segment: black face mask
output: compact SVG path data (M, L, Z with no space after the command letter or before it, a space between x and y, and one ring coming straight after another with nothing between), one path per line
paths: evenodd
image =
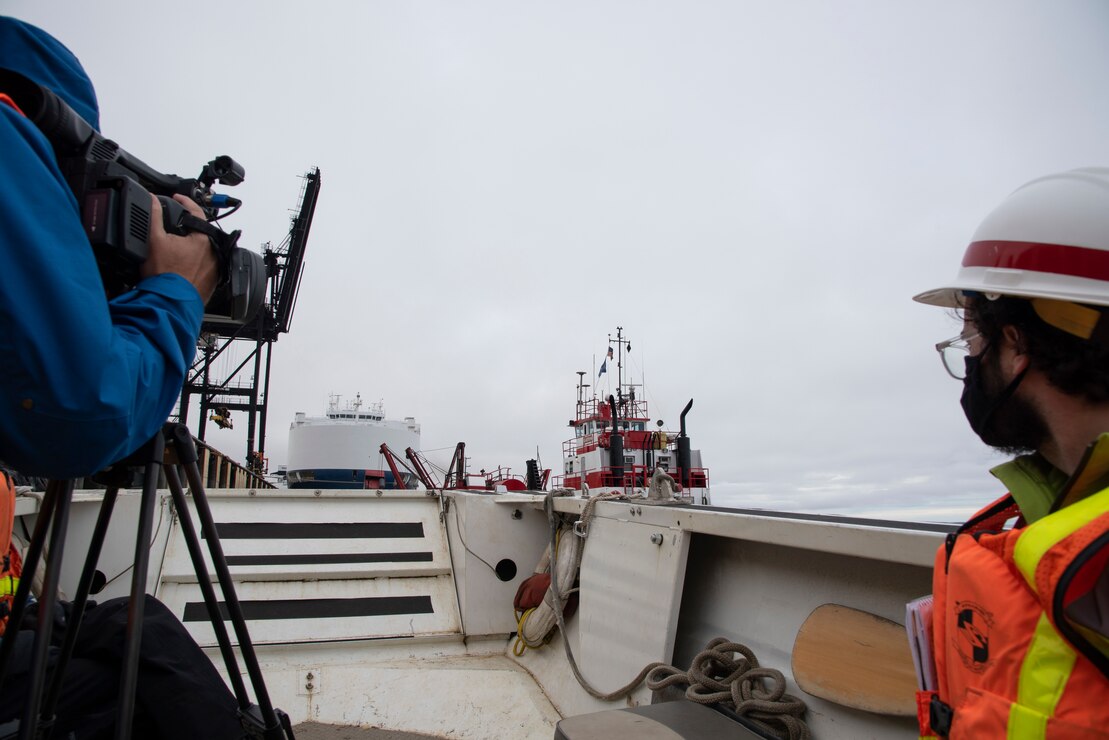
M990 347L986 347L981 354L965 358L967 372L960 403L972 429L986 445L1014 452L1032 450L1038 446L1043 425L1035 411L1026 403L1011 399L1030 367L1025 368L1001 392L993 392L988 388L981 361ZM998 414L1006 404L1014 408L1005 410L1012 413Z

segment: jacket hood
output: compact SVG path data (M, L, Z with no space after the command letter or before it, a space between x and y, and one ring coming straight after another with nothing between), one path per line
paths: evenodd
M75 55L59 41L39 28L10 17L0 16L0 68L6 68L23 75L55 93L99 132L99 116L95 91L89 78Z

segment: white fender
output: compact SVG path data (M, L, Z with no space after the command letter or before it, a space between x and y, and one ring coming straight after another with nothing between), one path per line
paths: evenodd
M574 588L584 540L580 537L574 535L572 529L564 526L560 529L557 539L557 582L559 586L559 593L557 599L552 586L548 588L542 602L536 607L525 612L519 618L517 643L515 649L517 655L521 655L525 648L539 648L546 642L557 625L556 604L564 606L567 598ZM550 545L548 545L534 573L550 572Z

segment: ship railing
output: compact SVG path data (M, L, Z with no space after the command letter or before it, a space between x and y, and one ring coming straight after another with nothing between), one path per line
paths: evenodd
M618 468L613 466L604 466L601 468L602 478L602 485L606 487L618 487L627 488L639 485L636 480L634 470L624 467L622 471Z
M635 487L649 487L655 467L643 465L624 466L623 477L618 473L618 469L612 466L602 468L604 485L609 486L630 488ZM689 469L689 488L708 488L708 469L699 467ZM676 482L681 483L683 476L681 467L666 471Z
M621 432L625 449L648 449L672 452L677 450L678 435L662 430L634 430ZM606 443L611 432L606 431L573 437L563 443L563 456L566 458L591 451L599 447L607 447Z
M633 465L628 472L632 482L626 485L649 487L656 466L638 465ZM670 470L664 469L676 482L681 483L681 469ZM694 479L691 469L691 484Z
M592 398L580 402L577 407L576 421L580 422L592 419L601 419L611 422L611 415L607 399ZM617 404L617 412L622 420L633 419L641 422L649 419L647 400L626 398L621 402Z
M444 487L455 490L463 490L496 492L499 487L514 492L527 490L527 482L522 476L510 474L510 468L499 467L493 471L484 471L480 473L465 473L463 481L456 481Z
M618 403L617 410L622 420L626 419L643 420L649 419L648 407L645 399L624 399L624 403Z
M608 438L608 432L591 433L568 440L564 443L563 450L564 457L569 457L578 454L583 454L598 448L600 446L608 446L604 443Z
M597 448L603 435L601 434L593 433L573 438L564 442L563 447L563 457L569 457L578 454L582 454Z
M553 476L551 483L552 489L565 487L567 479L572 478L577 481L584 481L595 487L593 483L589 483L591 478L596 481L596 473L601 473L600 486L631 489L649 487L654 468L643 465L624 466L622 476L614 466L606 466L599 469L591 469ZM689 470L689 489L709 489L709 472L707 468L694 467ZM678 468L666 471L680 484L682 478L682 470ZM580 484L573 488L580 491Z
M690 468L690 488L700 488L709 489L709 472L707 468Z
M242 465L204 442L194 438L199 458L198 467L205 486L210 489L271 489L276 487L264 478L259 472Z
M694 468L689 469L689 488L708 488L708 468ZM648 487L655 468L641 465L634 465L633 470L635 481L634 485ZM665 471L680 485L684 476L681 467Z

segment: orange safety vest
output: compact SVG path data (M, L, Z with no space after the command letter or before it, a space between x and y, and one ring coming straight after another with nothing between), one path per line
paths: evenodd
M11 611L15 593L22 573L22 561L18 551L12 543L12 536L15 512L15 488L8 474L0 470L0 552L6 553L0 561L0 636L4 631Z
M1021 513L1010 495L982 510L949 538L937 554L934 576L933 648L939 691L918 693L921 737L980 738L1109 738L1109 642L1102 634L1083 625L1074 610L1094 598L1098 580L1105 581L1109 550L1109 489L1104 489L1026 526L1003 530L1003 523Z

